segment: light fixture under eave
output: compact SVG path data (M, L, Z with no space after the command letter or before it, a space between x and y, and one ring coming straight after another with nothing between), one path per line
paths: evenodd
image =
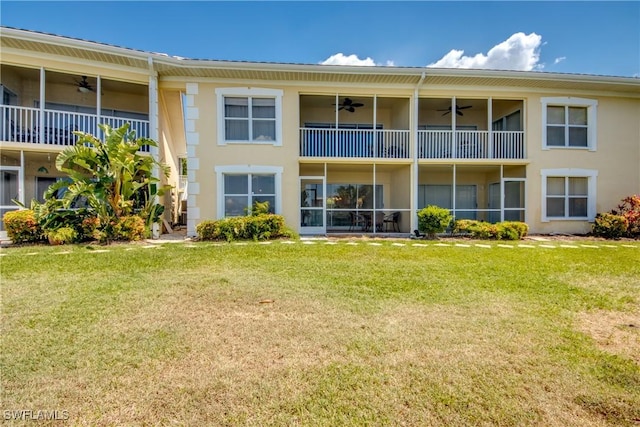
M44 173L48 174L49 173L48 169L44 166L42 166L36 170L40 173Z
M78 87L78 91L83 93L87 93L91 90L85 87Z

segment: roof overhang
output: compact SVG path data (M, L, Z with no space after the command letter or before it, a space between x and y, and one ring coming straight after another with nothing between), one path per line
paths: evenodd
M147 52L90 41L0 26L0 45L3 50L77 60L149 70L151 65L161 79L190 81L202 79L212 80L256 81L291 83L352 85L384 85L392 87L414 87L420 84L425 88L436 86L461 88L468 87L519 88L538 90L579 90L635 97L640 97L640 78L519 71L453 69L441 69L421 67L351 66L309 64L293 64L187 59L159 53Z

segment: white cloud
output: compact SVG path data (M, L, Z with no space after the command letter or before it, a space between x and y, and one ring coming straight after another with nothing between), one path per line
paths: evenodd
M542 37L534 33L527 35L521 32L514 34L504 41L491 48L486 55L480 52L474 56L465 56L463 50L452 50L439 60L426 67L452 68L489 69L529 71L535 69L540 69L544 66L538 63L539 59L539 49L541 45Z
M559 57L554 60L554 65L559 63L565 60L567 58L563 56L564 57Z
M375 62L372 58L368 57L365 59L360 59L357 55L353 54L347 56L342 53L336 53L320 63L320 64L325 65L345 65L368 66L375 66Z
M319 63L325 65L341 65L364 66L374 66L378 65L393 66L395 65L394 61L388 60L383 64L377 64L372 58L368 57L364 59L360 59L357 55L353 54L349 55L345 55L342 53L336 53L325 60Z

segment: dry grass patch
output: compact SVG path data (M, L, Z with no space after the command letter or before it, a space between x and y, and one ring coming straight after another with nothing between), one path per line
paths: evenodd
M630 359L640 366L640 312L613 312L601 310L579 314L577 323L579 330L583 332L594 339L598 346L604 351Z

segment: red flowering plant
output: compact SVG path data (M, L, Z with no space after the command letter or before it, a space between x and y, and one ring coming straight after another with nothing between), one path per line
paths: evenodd
M627 234L631 237L640 237L640 195L634 195L624 198L617 208L611 211L612 214L622 216L626 218L628 222L628 227Z

